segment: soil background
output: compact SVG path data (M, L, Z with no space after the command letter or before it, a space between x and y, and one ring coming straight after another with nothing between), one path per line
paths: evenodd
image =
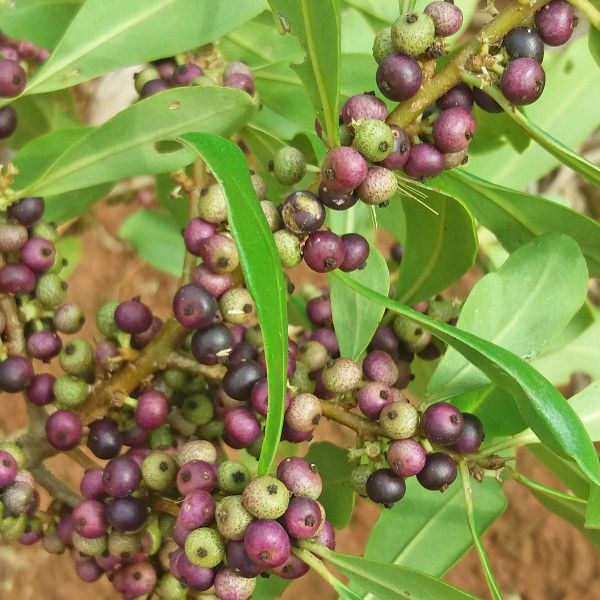
M510 501L506 513L494 524L485 537L492 565L507 600L595 600L600 598L600 556L593 547L576 529L542 508L528 491L511 482L505 486ZM95 210L94 217L79 225L83 247L82 259L70 281L68 299L80 304L87 315L92 315L103 302L110 299L125 299L139 294L159 316L167 316L176 280L153 270L115 237L118 226L136 206L109 206L102 202ZM105 578L94 584L84 584L77 578L68 553L58 557L48 555L38 546L0 546L0 600L115 600L119 597ZM338 533L338 550L360 554L379 511L374 505L360 499L351 526ZM448 581L483 598L489 597L476 555L471 551L447 576ZM284 596L285 600L334 600L336 596L313 572L290 587ZM0 416L0 428L9 432L25 424L23 401L18 397L4 394ZM54 458L49 463L50 468L77 490L82 470L67 458ZM522 470L541 482L559 485L527 452L520 456ZM323 424L318 430L317 438L341 442L347 433L330 424ZM95 334L93 318L89 318L81 335L91 340ZM307 279L301 271L296 280Z

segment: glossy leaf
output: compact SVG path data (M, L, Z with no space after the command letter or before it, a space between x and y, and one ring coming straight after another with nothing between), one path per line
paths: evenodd
M329 228L335 233L340 236L348 233L358 233L362 235L372 243L375 241L375 231L372 218L371 207L359 201L354 207L344 211L327 210L327 223Z
M228 135L245 123L257 109L250 97L241 91L216 87L172 89L153 96L126 109L98 128L75 130L74 141L61 147L53 137L51 147L41 140L32 142L31 146L35 146L35 162L27 146L17 155L15 162L21 171L14 184L15 189L24 188L29 194L53 195L136 175L168 172L192 163L195 155L191 149L175 143L165 142L192 130ZM49 136L59 136L59 131Z
M459 482L455 482L442 494L433 494L424 488L413 478L407 478L407 493L402 501L397 503L390 509L383 512L372 530L365 551L365 558L398 564L421 570L433 576L443 576L474 544L465 520L463 493ZM473 483L473 499L478 525L482 534L502 513L506 507L507 501L499 482L486 476L481 484Z
M274 240L253 188L244 154L234 143L219 137L200 133L193 133L182 136L185 143L201 156L224 191L227 201L230 227L237 244L242 268L247 286L254 299L263 336L268 380L269 407L264 438L259 461L258 474L263 475L270 472L277 450L283 425L284 409L284 396L286 387L287 369L288 326L286 300L286 286Z
M550 234L535 240L513 253L498 271L487 274L476 284L462 307L457 327L512 351L526 360L530 360L567 325L583 304L587 291L588 274L585 262L577 244L569 237ZM438 399L451 397L487 384L489 380L456 350L448 350L440 362L429 383L428 393Z
M587 261L590 276L596 277L600 276L600 224L586 216L561 205L541 197L499 186L474 176L460 169L456 169L435 179L435 183L446 193L461 200L472 212L476 219L485 227L494 233L500 242L510 253L539 236L548 233L563 233L573 238L579 245Z
M600 441L600 381L596 381L585 388L569 400L572 407L582 421L593 441Z
M79 190L76 190L53 196L48 196L45 198L46 206L44 217L52 222L61 223L73 218L82 214L94 204L107 195L113 186L113 183L107 182Z
M584 527L587 529L600 529L600 486L596 485L592 485L590 489L590 493L586 507Z
M329 276L329 282L333 321L339 344L341 356L350 358L356 361L360 358L368 345L383 315L384 307L377 303L365 299L334 277ZM350 277L364 285L383 294L388 294L389 274L385 261L376 248L372 247L365 268L351 273Z
M446 195L430 190L422 189L427 197L420 199L426 206L412 198L402 196L401 202L406 220L406 237L404 241L404 251L395 296L400 302L411 304L430 297L443 290L461 276L473 265L477 251L477 236L473 219L470 213L460 201Z
M29 82L24 94L40 93L70 87L107 72L131 65L143 63L177 54L213 41L259 13L264 7L263 0L245 0L242 4L235 0L220 0L218 11L211 0L107 0L87 0L71 23L51 57Z
M355 496L350 480L350 476L353 469L352 464L348 462L346 450L329 442L312 443L306 457L308 461L317 465L323 484L323 490L319 500L325 508L327 519L336 528L340 529L346 527L350 522L354 508Z
M175 219L169 214L153 210L141 210L132 214L119 229L119 236L124 240L130 242L142 259L154 267L175 276L180 275L184 259L184 247L181 232Z
M281 29L290 33L298 38L306 54L304 61L293 66L303 83L316 111L331 146L336 146L339 139L339 128L338 121L341 57L341 42L339 6L337 0L269 0L276 21Z
M271 577L267 578L259 577L256 580L256 588L252 595L252 600L274 600L281 597L292 582L291 580L287 580L277 577Z
M372 301L380 303L389 309L408 318L460 352L466 359L476 365L492 381L512 394L524 419L540 439L554 451L575 461L592 481L600 483L600 466L595 449L582 423L564 398L547 380L528 364L510 351L469 333L434 320L406 306L400 304L370 289L340 272L336 274L344 283Z

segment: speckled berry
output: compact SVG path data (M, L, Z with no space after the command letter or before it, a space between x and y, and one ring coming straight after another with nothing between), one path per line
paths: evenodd
M427 50L434 40L435 34L435 24L433 19L427 14L410 13L402 16L396 20L392 26L391 34L393 43L397 51L412 56L418 56L422 54Z
M288 558L290 554L291 548L289 537L285 529L277 521L261 519L250 524L247 529L244 538L244 542L246 550L250 558L257 564L266 568L272 568L282 565Z
M457 442L463 433L464 421L462 414L458 409L449 403L445 402L439 402L429 406L424 412L422 418L422 428L425 435L431 442L442 445L451 445Z
M470 143L475 133L476 127L476 122L470 111L460 107L456 107L443 111L434 123L433 130L433 139L438 149L445 153L458 152L466 149Z
M447 37L453 35L459 31L463 22L463 14L460 8L452 2L440 1L435 1L426 6L424 10L425 14L432 18L434 25L436 35L440 37Z
M372 93L366 93L358 95L352 96L343 104L340 114L343 123L348 124L356 123L367 120L374 120L385 121L388 113L386 104Z
M535 25L538 33L544 42L551 46L559 46L565 43L571 38L575 22L574 7L564 0L554 0L541 8L535 15Z
M304 539L312 537L316 534L320 527L323 519L319 505L315 500L305 497L293 497L290 501L288 509L281 518L281 523L291 538Z
M322 376L322 381L326 389L334 393L344 393L352 391L358 387L362 378L362 372L359 366L353 360L346 358L340 358L335 360L332 364L323 369Z
M162 492L169 490L174 484L177 471L177 465L174 457L169 454L162 452L154 452L145 458L141 466L142 476L145 483L150 489Z
M195 256L200 256L202 247L206 240L216 234L216 226L200 218L193 218L187 225L183 232L184 241L186 248L186 250Z
M541 95L545 86L545 74L543 69L539 63L533 58L519 58L508 63L500 79L500 87L504 96L511 102L518 105L527 105L536 101Z
M282 220L286 228L293 233L298 235L302 235L314 232L320 229L324 222L325 218L325 210L323 205L317 196L311 192L302 190L304 191L296 191L289 195L282 204L280 208Z
M243 577L230 569L220 569L215 578L214 585L215 594L219 600L248 600L252 595L256 587L256 579Z
M273 174L277 181L283 185L293 185L298 183L304 176L306 168L306 162L303 153L299 150L290 146L286 146L279 149L274 158L273 163Z
M390 169L380 166L376 166L370 168L365 179L357 190L357 194L362 201L370 205L379 205L391 199L397 191L398 187L397 179L395 173Z
M426 453L422 445L413 440L407 439L393 441L390 445L387 452L387 460L390 467L397 475L404 477L408 477L416 475L423 469L426 461Z
M373 56L377 63L379 64L388 56L396 52L396 49L392 40L392 27L386 27L379 31L375 37L372 50Z
M359 408L364 415L371 419L377 419L384 407L393 402L393 397L391 389L385 384L378 382L368 382L356 393L356 397Z
M355 127L355 134L353 142L353 147L357 150L368 160L372 162L379 162L384 160L391 152L393 148L394 139L392 131L388 125L381 120L375 119L369 119L363 121Z
M290 493L284 484L278 479L268 476L263 476L255 479L248 484L244 490L242 495L243 505L252 515L259 519L276 519L282 516L288 508Z
M226 221L228 217L228 213L227 202L223 190L219 184L213 184L201 191L197 206L198 210L198 216L204 221L213 224L218 224Z
M211 528L206 527L193 530L186 539L185 544L185 555L190 562L195 565L204 568L211 568L216 566L221 563L225 555L225 549L223 541L218 532Z
M216 273L229 273L235 270L239 265L239 257L235 242L230 236L223 234L217 234L206 240L202 247L201 254L203 260L208 269Z
M276 247L281 263L284 268L292 268L298 265L302 260L302 252L300 246L300 238L287 230L282 230L274 232L274 239Z
M250 473L247 467L243 464L237 461L231 460L227 460L220 465L217 471L217 485L220 490L227 494L237 494L241 493L250 481Z
M353 148L349 147L339 147L333 149L327 154L322 168L323 184L331 191L339 193L347 193L351 192L359 186L367 175L368 167L367 162L360 152Z
M217 503L215 514L215 518L218 530L225 539L232 540L242 540L249 525L253 522L254 518L244 507L241 496L227 496Z
M312 394L308 393L299 394L292 398L290 405L285 414L285 421L292 429L302 432L310 432L317 426L321 418L322 410L320 400Z
M419 420L418 413L415 407L408 402L400 401L388 405L383 408L378 419L384 432L392 439L406 439L412 437L417 431Z

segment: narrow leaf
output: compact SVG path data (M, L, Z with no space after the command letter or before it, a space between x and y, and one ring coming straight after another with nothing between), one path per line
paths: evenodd
M577 394L570 398L569 403L582 421L587 430L589 435L593 441L600 441L600 381L596 381L585 388Z
M244 154L238 146L223 138L202 133L191 133L182 137L185 143L202 157L224 191L228 206L229 223L237 244L246 284L256 303L258 317L263 335L267 372L269 404L265 434L259 461L258 474L264 475L270 472L277 450L283 425L285 392L287 376L287 328L286 286L274 240L253 188Z
M600 529L600 486L592 484L585 513L585 521L584 525L586 529Z

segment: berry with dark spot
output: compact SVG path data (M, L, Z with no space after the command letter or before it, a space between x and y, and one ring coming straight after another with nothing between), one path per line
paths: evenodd
M221 600L247 600L251 598L256 586L256 579L242 576L229 568L222 568L216 575L214 582L214 588L216 596Z
M173 300L173 313L180 324L189 329L198 329L209 325L217 314L218 308L217 304L213 296L204 288L195 284L186 284L180 288L176 293Z
M279 183L286 185L294 185L301 181L305 174L306 170L306 163L305 158L302 152L296 148L290 146L286 146L279 149L274 158L273 163L273 174Z
M340 112L341 120L348 125L357 122L367 120L373 120L385 121L388 113L386 104L372 93L365 93L359 95L351 96L344 104Z
M394 170L402 168L408 160L411 148L410 138L405 130L395 125L389 125L394 139L392 149L389 155L381 162L381 166Z
M357 392L356 397L359 408L364 415L371 419L377 419L385 406L390 405L393 401L393 397L391 389L385 384L378 382L368 382Z
M470 111L460 107L456 107L443 111L434 123L433 130L433 137L435 144L439 150L446 153L451 152L458 152L466 149L470 143L475 133L476 127L476 122Z
M485 437L482 423L478 417L470 413L462 413L464 424L462 435L451 447L452 449L461 454L469 454L477 451Z
M447 2L442 0L438 0L427 5L424 10L425 14L432 18L434 25L436 35L440 37L447 37L453 35L459 31L463 22L463 14L460 8L452 2Z
M359 186L367 175L368 167L367 162L360 152L353 148L349 147L338 147L331 150L327 155L324 162L322 170L323 184L329 191L340 193L350 193Z
M228 460L220 464L216 474L217 487L223 492L227 494L237 494L242 492L250 480L250 473L247 467L242 463L232 460Z
M279 566L286 562L291 552L291 546L289 537L284 527L274 520L268 520L263 519L252 522L248 527L244 536L244 544L249 557L258 565L265 568L271 568Z
M309 538L314 536L320 528L323 518L319 505L315 500L305 497L293 497L290 501L288 509L280 519L281 523L291 538L302 539Z
M545 86L545 74L543 69L539 63L533 58L518 58L508 63L504 71L500 80L500 87L504 96L511 102L518 105L527 105L536 101L541 95Z
M187 537L185 543L185 556L193 565L205 568L211 568L216 566L221 563L225 555L225 549L223 541L219 534L213 528L204 527L192 531Z
M396 20L392 26L391 33L392 41L398 52L413 56L418 56L424 53L433 42L436 33L434 20L427 14L410 13L402 16Z
M79 416L71 411L59 410L52 414L46 422L45 429L48 441L50 445L59 450L64 451L70 450L76 447L81 441L83 430L83 425Z
M319 189L319 197L323 204L330 209L343 211L348 209L355 205L358 200L358 196L354 192L354 190L350 192L337 192L330 189L325 182L322 182Z
M463 432L464 424L464 420L461 412L451 404L446 402L439 402L429 406L424 412L422 418L422 428L425 435L431 442L442 445L448 446L457 442L460 438Z
M384 59L380 64L377 70L376 77L378 88L385 97L391 100L398 101L406 100L415 95L421 86L422 80L422 72L419 63L413 58L404 54L392 54Z
M449 485L453 483L457 475L457 466L453 459L448 455L442 452L435 452L427 455L424 467L417 475L417 479L422 486L427 489L444 491Z
M205 461L196 459L185 463L177 473L176 482L177 488L180 494L184 496L195 490L202 490L210 493L214 488L217 481L215 471L212 465Z
M223 234L217 234L206 240L201 249L201 254L203 261L207 268L216 273L229 273L235 270L239 264L239 257L235 241L227 235Z
M372 501L386 506L390 506L401 499L404 495L407 488L403 479L389 468L375 470L367 480L366 485L367 495Z
M369 169L366 177L357 190L358 197L365 203L371 205L379 205L384 203L391 199L397 191L398 187L398 183L394 171L382 166L374 166Z
M316 195L309 191L296 191L289 195L281 205L280 210L284 226L293 233L298 235L302 235L314 232L320 229L325 220L325 210L323 204Z
M395 473L402 477L408 477L416 475L423 469L426 461L426 453L422 445L415 441L410 439L394 440L390 445L387 452L387 460L390 467Z
M121 302L116 308L114 312L114 320L118 328L127 333L132 334L138 334L143 332L151 326L152 322L152 313L150 309L138 299L134 299L130 301Z
M27 81L26 73L17 61L5 58L0 60L0 97L9 98L15 97L21 94L25 88Z
M103 476L104 485L106 493L114 497L122 498L128 496L138 488L142 478L142 474L139 464L130 456L125 455L123 456L118 456L110 460L104 469Z
M21 250L21 261L35 272L44 272L50 269L53 265L55 260L56 252L55 246L51 241L37 237L33 237L28 240Z
M206 365L214 365L226 359L233 347L233 337L229 328L222 324L214 324L202 329L197 330L192 337L191 344L191 351L195 359L200 363Z
M244 507L254 516L259 519L276 519L282 516L288 508L290 493L282 481L273 477L267 476L263 476L255 479L248 484L242 494L242 499Z
M412 437L417 431L419 420L418 413L415 407L405 401L397 401L385 406L380 413L379 420L381 426L384 432L392 439L406 439Z
M303 251L304 259L309 268L317 272L322 273L329 272L339 267L343 263L345 256L345 247L341 237L330 231L319 231L309 235L304 245Z
M227 496L218 502L215 513L215 518L218 530L227 540L242 540L247 528L254 519L252 515L244 508L241 496L237 495L235 496Z
M204 75L204 69L193 63L185 63L177 66L171 78L171 83L176 86L184 86L188 85L196 78Z

